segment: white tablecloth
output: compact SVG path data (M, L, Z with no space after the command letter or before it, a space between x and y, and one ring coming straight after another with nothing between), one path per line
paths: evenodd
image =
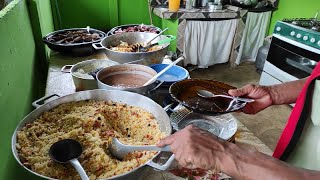
M196 65L200 68L206 68L211 65L228 62L230 55L232 47L233 40L235 35L237 24L237 19L230 19L232 20L212 21L187 21L185 32L185 37L184 56L187 58L184 62L185 65L189 64Z

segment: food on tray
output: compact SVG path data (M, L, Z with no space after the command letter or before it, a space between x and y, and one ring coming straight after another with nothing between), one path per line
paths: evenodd
M85 30L67 30L55 34L49 37L48 36L48 41L59 44L71 44L78 43L91 42L99 40L103 37L98 34L99 33L89 33Z
M37 119L33 122L25 125L17 134L17 142L16 146L21 161L25 166L33 171L46 176L59 179L80 179L80 177L73 167L69 164L59 164L50 159L48 152L51 145L61 139L75 139L81 143L84 151L79 158L80 163L84 168L90 179L106 178L122 174L131 170L144 164L154 156L157 152L135 152L128 155L121 161L113 157L108 150L112 137L117 137L122 142L126 144L145 145L156 144L164 135L160 130L157 122L154 116L150 113L141 108L113 102L88 100L63 104L44 113Z
M82 67L75 70L76 71L72 74L80 78L85 79L91 79L93 80L94 78L90 73L98 71L102 69L110 66L115 65L115 63L113 62L101 60L98 60L86 65L85 65Z
M139 43L131 44L131 45L126 42L122 41L121 42L118 46L110 46L109 49L113 51L122 52L140 52L140 48L145 47L144 43ZM150 48L149 48L147 52L150 52L158 50L162 47L160 46L154 46Z
M156 28L151 26L147 26L142 24L143 25L130 26L126 28L122 29L123 28L120 28L114 31L115 34L119 34L125 32L149 32L158 34L159 32Z

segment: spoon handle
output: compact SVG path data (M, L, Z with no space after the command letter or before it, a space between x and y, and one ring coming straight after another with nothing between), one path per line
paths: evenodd
M147 45L149 45L152 41L158 37L166 31L169 29L167 28L166 28L163 30L156 36L147 42Z
M247 98L236 97L237 100L243 101L249 103L253 102L256 100Z
M78 160L79 159L74 158L76 159L71 159L70 162L77 171L79 174L82 180L90 180L83 168Z
M143 86L147 86L148 85L159 77L163 74L169 69L173 66L178 63L182 60L184 60L184 57L183 56L179 58L173 62L165 68L158 73L143 85Z
M159 147L152 145L148 145L150 146L130 146L126 147L129 148L131 152L132 151L163 151L170 152L170 146L167 146L169 145L162 147L164 148L159 148Z
M225 95L215 95L212 97L223 97L227 98L234 99L245 102L250 103L256 101L254 99L246 98L236 97Z

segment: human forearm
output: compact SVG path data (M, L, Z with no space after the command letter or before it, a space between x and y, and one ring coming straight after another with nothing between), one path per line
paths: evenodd
M306 81L306 78L300 80L288 82L281 84L270 86L268 88L270 92L272 101L272 104L277 105L283 104L287 104L294 103L296 100Z
M221 163L220 167L223 172L231 176L236 179L245 179L249 180L254 179L267 179L265 180L273 179L271 180L280 179L300 180L303 179L320 179L320 172L303 169L296 168L274 158L258 152L256 151L250 151L246 149L242 148L230 143L226 143L225 147L225 152L220 156L219 160Z

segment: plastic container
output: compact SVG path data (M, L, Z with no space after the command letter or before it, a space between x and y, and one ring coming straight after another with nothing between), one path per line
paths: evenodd
M169 11L172 12L178 12L178 11L180 7L180 0L169 0Z

